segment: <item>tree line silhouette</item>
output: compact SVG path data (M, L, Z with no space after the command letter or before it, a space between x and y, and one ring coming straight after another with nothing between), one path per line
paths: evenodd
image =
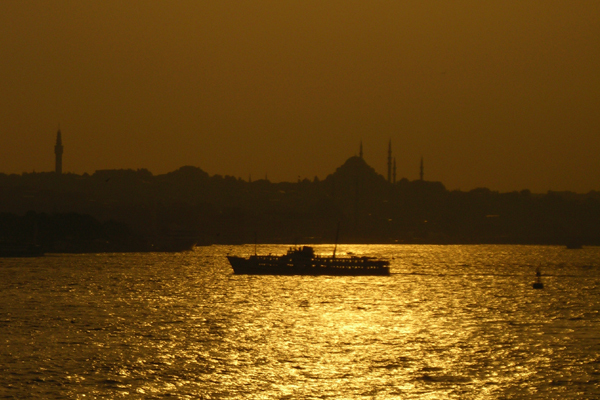
M528 191L501 193L482 188L469 191L449 191L439 182L401 180L392 184L358 157L351 157L333 173L322 180L318 178L276 183L263 179L252 181L229 176L211 175L196 167L186 166L166 174L154 175L147 170L103 170L90 174L25 173L21 175L0 174L0 242L38 242L51 251L140 251L176 248L175 240L192 241L201 244L279 243L330 243L334 241L337 223L341 224L340 243L402 243L481 244L487 243L563 245L573 241L586 245L600 245L600 193L595 191L585 194L565 192L532 193ZM170 238L171 247L166 245L165 238Z

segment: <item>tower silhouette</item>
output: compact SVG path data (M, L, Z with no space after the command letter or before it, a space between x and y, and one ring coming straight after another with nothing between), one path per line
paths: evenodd
M63 148L60 128L59 128L57 133L57 137L54 151L55 153L55 172L58 174L62 174L62 162Z
M392 183L392 150L391 139L389 140L388 153L388 171L387 178L388 182Z

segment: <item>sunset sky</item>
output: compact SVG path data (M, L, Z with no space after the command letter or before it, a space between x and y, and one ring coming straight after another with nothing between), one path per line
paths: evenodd
M63 135L64 171L79 173L118 168L146 168L158 175L186 165L195 165L212 174L290 181L317 176L323 179L352 155L357 155L362 139L365 160L380 173L386 174L388 140L392 140L398 178L418 179L420 156L425 160L425 180L441 181L448 189L468 190L482 186L501 191L600 190L600 1L488 1L474 0L442 1L350 0L160 1L2 0L0 4L0 172L13 173L54 170L53 148L59 123Z

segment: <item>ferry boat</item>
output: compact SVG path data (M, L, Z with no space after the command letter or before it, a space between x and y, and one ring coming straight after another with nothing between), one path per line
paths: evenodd
M384 276L389 275L389 261L370 257L360 257L356 256L346 257L336 257L334 253L331 257L315 255L313 247L308 246L290 248L285 255L278 256L270 255L253 255L247 258L235 256L227 256L235 274L250 275L326 275L353 276L365 276L369 275Z

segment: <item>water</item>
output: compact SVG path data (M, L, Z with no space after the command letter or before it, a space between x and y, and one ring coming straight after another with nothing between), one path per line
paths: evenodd
M253 253L253 246L214 246L198 248L192 253L160 254L53 255L36 259L0 259L0 398L149 399L173 398L208 399L440 399L600 398L600 247L569 250L560 247L526 246L345 246L337 251L391 258L391 277L300 277L234 276L226 260L226 254L245 255ZM538 265L543 273L544 290L531 289ZM284 253L286 246L261 246L262 252ZM332 246L321 246L316 252L330 252Z

